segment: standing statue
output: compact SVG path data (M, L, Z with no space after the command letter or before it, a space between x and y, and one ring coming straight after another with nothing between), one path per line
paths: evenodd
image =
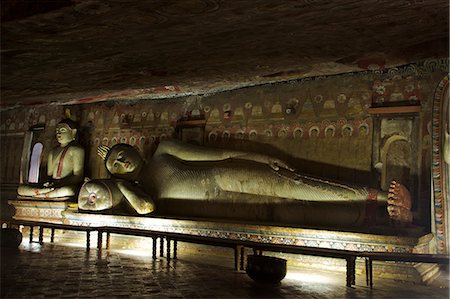
M339 225L362 225L367 222L367 218L385 216L383 221L390 221L402 225L412 222L411 201L408 190L401 184L393 182L388 193L358 186L336 183L299 174L281 160L263 154L203 147L172 140L161 142L153 156L146 162L135 148L127 144L117 144L111 148L100 146L97 153L105 160L105 166L114 179L110 180L95 180L85 183L80 192L78 203L80 210L97 211L110 209L124 199L138 214L152 213L159 204L187 200L191 202L202 202L214 209L214 203L229 202L240 204L253 203L257 204L262 202L284 206L283 217L297 218L299 225L304 219L309 224L329 223ZM297 212L304 208L307 215L298 215ZM223 211L224 218L227 218L227 211ZM296 205L303 208L295 209Z
M80 186L84 178L84 158L85 154L84 150L80 145L76 143L77 129L76 123L70 119L64 119L56 125L56 139L60 145L52 149L48 155L47 168L47 173L49 180L43 184L31 185L33 184L20 185L17 191L19 198L54 200L64 200L77 195Z

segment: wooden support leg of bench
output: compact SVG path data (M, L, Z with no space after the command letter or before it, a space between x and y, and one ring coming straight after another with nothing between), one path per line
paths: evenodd
M166 257L167 261L170 261L171 257L171 241L168 237L166 240L166 247L167 245L166 252Z
M30 243L32 243L33 239L33 233L34 227L32 226L30 226L29 242Z
M43 240L44 227L43 226L39 226L39 244L43 245L42 244L44 243Z
M56 229L52 227L51 229L51 233L50 242L53 243L54 243L55 230Z
M103 240L102 239L103 235L103 231L99 230L98 233L97 247L98 251L98 256L101 257L102 251Z
M347 263L346 268L347 266L346 273L346 286L348 287L352 287L350 286L355 285L355 270L356 262L355 264L356 258L357 257L352 256L346 258Z
M90 249L90 235L91 231L89 230L87 230L86 233L86 251L89 251Z
M160 248L160 257L163 257L164 255L164 237L160 237L159 240L160 238L160 244L159 242Z
M368 264L369 260L366 256L364 259L365 259L365 266L366 282L366 286L369 286L369 279Z
M173 247L173 259L177 259L177 240L174 240Z
M157 255L157 237L152 237L152 256L153 260L155 260Z
M245 247L243 246L241 246L240 251L240 270L245 270L245 258L246 260L245 251Z
M237 244L234 248L234 268L237 272L239 270L240 250L240 246L238 245Z
M110 232L107 232L106 235L106 249L109 250L110 248Z
M365 264L366 280L366 284L368 287L369 285L372 290L373 286L373 277L372 264L372 260L370 257L366 257L365 260Z

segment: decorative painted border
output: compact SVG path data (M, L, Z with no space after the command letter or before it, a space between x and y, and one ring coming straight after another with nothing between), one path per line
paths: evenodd
M309 81L313 81L336 77L347 78L357 76L364 76L369 75L382 80L396 76L415 76L422 77L438 71L448 72L450 65L450 61L447 57L437 59L429 59L389 68L378 70L354 71L350 72L326 75L321 75L297 79L287 80L269 80L262 82L252 83L244 82L231 86L227 85L208 89L210 90L201 89L197 91L193 91L181 86L164 86L149 88L130 90L126 90L112 93L89 97L56 102L50 103L53 105L66 105L85 104L111 101L115 101L124 104L132 104L143 100L184 97L191 96L206 96L218 93L258 86L271 85L280 85L285 84L289 85L296 84L301 84ZM49 103L45 103L38 97L29 105L18 104L12 105L0 105L0 111L5 111L26 106L40 107L49 105Z
M39 221L51 223L63 223L63 213L68 207L71 204L67 202L55 202L35 201L13 200L9 200L8 203L14 206L15 210L14 219L18 220L35 221Z
M436 237L437 249L438 253L444 254L448 252L448 241L446 237L447 223L447 217L446 213L447 205L444 194L444 183L441 176L442 166L441 140L442 136L442 108L446 99L444 99L445 93L449 85L449 76L447 75L439 84L436 90L433 103L432 118L432 174L434 206L434 229Z

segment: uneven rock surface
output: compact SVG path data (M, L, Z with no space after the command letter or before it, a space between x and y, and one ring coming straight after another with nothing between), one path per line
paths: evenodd
M328 75L369 69L378 70L428 58L448 57L449 24L447 0L298 0L294 1L264 0L223 1L219 0L159 1L99 0L71 1L69 6L23 18L3 21L1 45L2 61L1 71L2 79L1 103L3 107L50 102L73 103L120 99L158 98L207 93L263 83L322 75Z

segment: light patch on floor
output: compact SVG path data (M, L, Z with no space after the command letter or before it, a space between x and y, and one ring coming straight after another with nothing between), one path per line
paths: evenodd
M332 283L334 279L331 279L329 275L327 276L319 274L317 274L309 272L303 272L289 271L286 275L285 279L308 283Z

